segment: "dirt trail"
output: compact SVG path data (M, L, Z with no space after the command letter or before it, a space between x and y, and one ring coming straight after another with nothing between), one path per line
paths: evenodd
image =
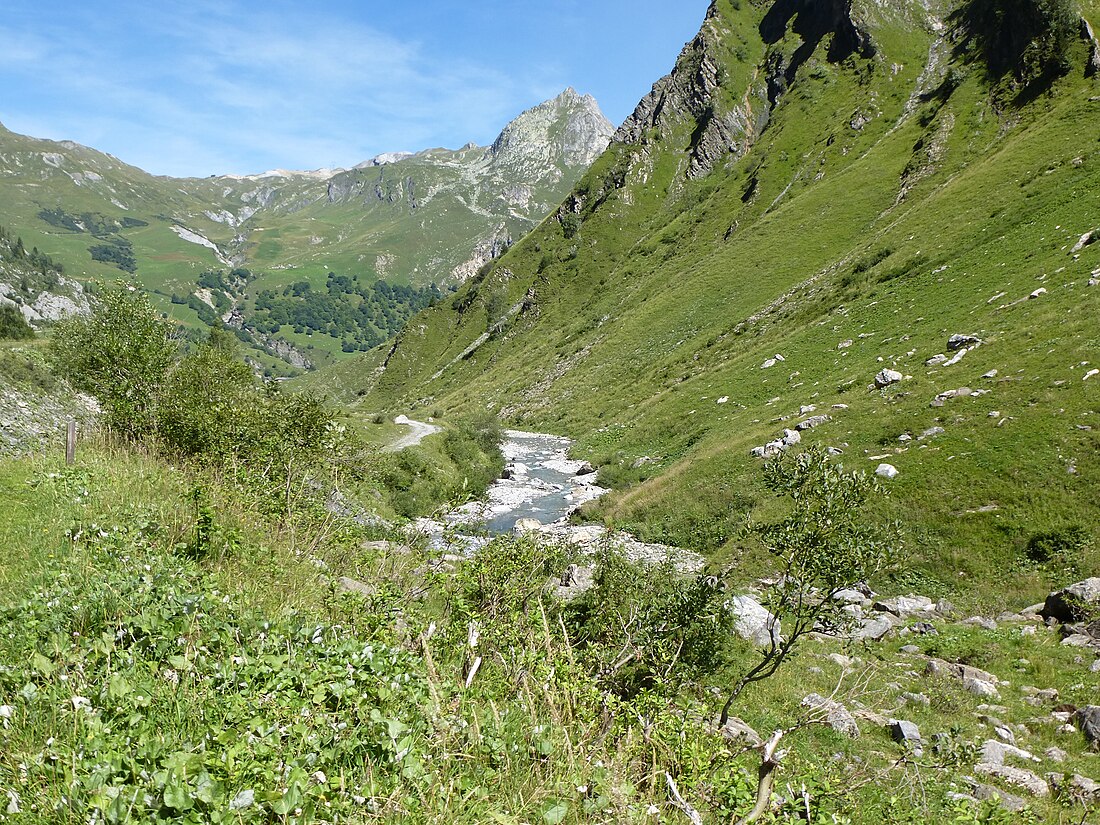
M391 443L384 448L384 452L394 452L418 445L426 437L442 431L441 427L431 424L413 420L401 414L394 419L395 424L411 427L410 432Z

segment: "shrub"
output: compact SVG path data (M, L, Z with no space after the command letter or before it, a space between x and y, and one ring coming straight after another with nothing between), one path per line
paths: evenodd
M33 328L30 327L17 307L10 304L1 304L0 309L0 340L24 340L34 338L35 334Z
M250 430L257 424L256 415L260 401L251 370L234 356L234 347L223 344L207 343L177 363L168 375L158 396L156 408L156 429L159 440L174 453L186 456L214 455L234 451L251 438Z
M120 286L100 292L90 316L75 316L57 325L50 342L50 356L55 368L77 388L94 396L103 408L105 425L131 439L147 433L152 429L155 397L169 369L176 351L172 325L157 312L144 294L132 288Z

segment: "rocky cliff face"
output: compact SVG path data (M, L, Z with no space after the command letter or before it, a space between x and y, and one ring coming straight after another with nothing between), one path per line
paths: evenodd
M773 109L795 78L800 68L827 42L827 60L838 64L854 54L867 58L876 53L872 38L853 10L852 0L775 0L757 27L766 51L747 77L731 71L731 64L752 65L755 56L733 37L720 3L716 0L710 7L699 35L685 46L672 73L661 79L614 135L615 142L642 145L688 122L695 125L688 153L687 176L694 180L708 175L720 159L743 157L766 127Z

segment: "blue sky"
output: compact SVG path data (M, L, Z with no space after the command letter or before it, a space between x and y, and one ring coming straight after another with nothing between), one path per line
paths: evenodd
M595 96L611 121L621 122L656 80L671 68L680 49L700 29L708 0L477 0L473 2L344 0L287 1L195 0L186 3L5 0L0 18L0 122L15 132L84 143L157 174L198 176L353 165L378 153L489 142L513 116L570 86Z

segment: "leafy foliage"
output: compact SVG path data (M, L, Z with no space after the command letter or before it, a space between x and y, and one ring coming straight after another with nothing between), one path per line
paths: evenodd
M750 526L750 531L776 560L781 578L768 590L764 603L774 618L770 644L762 652L757 662L736 681L723 708L721 723L725 723L732 704L747 686L772 676L793 652L803 637L818 627L844 629L851 621L834 594L871 579L886 566L896 552L899 538L897 526L868 519L864 509L874 495L884 492L878 483L862 471L846 471L821 448L811 448L791 458L783 454L765 465L765 484L771 492L789 501L787 514L776 520Z
M153 426L155 399L176 352L172 325L156 313L146 296L134 289L119 286L102 290L90 316L75 316L59 324L50 341L51 358L57 370L77 388L94 396L104 409L106 426L126 436L133 437L148 433Z
M17 307L10 304L0 304L0 340L24 340L33 338L35 334L33 329L26 321Z

